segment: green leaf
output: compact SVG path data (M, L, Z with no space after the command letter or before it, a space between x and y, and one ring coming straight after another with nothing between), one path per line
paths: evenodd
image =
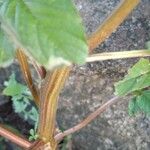
M134 115L139 112L142 112L149 115L150 113L150 90L146 90L148 91L143 91L140 93L142 94L135 97L130 101L129 102L128 107L128 111L130 115Z
M17 100L13 101L13 107L16 113L22 113L23 112L24 114L24 111L26 108L27 107L23 101L20 101Z
M14 42L15 46L20 46L25 50L26 54L31 56L37 60L41 64L50 69L52 66L64 63L66 64L70 62L81 64L85 62L87 56L88 48L81 20L71 0L43 0L41 3L41 0L5 0L0 7L0 12L2 24L2 29L10 35L10 40Z
M5 67L10 64L13 60L14 54L13 49L7 38L4 34L0 28L0 67Z
M3 90L3 94L7 96L12 96L12 97L21 95L23 93L27 90L27 87L19 83L15 80L15 76L13 73L10 77L9 81L7 83L7 87Z
M15 76L13 73L10 77L9 81L5 82L4 84L6 87L2 93L8 96L12 96L12 98L11 98L14 111L22 118L27 121L29 122L27 123L34 125L35 127L35 129L37 129L38 123L39 114L37 109L35 105L31 102L32 98L31 94L26 86L23 85L19 83L15 80Z
M128 108L128 112L130 116L132 116L136 114L139 110L139 107L136 100L137 97L133 97L135 98L131 98L133 99L129 101Z
M34 133L34 129L30 129L30 135L34 136L35 132Z
M34 129L30 129L30 130L29 134L30 132L29 141L36 140L37 140L38 136L39 137L35 130Z
M137 63L130 69L129 68L128 74L123 80L118 82L118 83L115 84L115 94L119 96L122 96L133 92L136 91L140 90L149 86L150 86L150 64L149 60L146 59L142 59Z
M147 114L150 114L150 92L148 89L147 91L143 91L142 95L137 97L137 103L141 111Z
M39 114L36 108L34 107L32 107L29 113L31 113L29 115L30 119L34 121L35 122L38 120Z
M33 136L29 136L29 141L33 141L34 139L34 137Z

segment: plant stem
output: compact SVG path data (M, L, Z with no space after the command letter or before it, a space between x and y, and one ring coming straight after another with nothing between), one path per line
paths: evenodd
M47 148L47 150L51 150L50 147L47 148L47 145L42 141L41 140L38 140L33 143L32 146L28 150L46 150L46 148ZM44 149L45 148L45 149ZM48 149L49 148L49 149Z
M111 35L111 34L124 20L129 14L131 11L132 10L136 7L139 2L139 0L122 0L118 6L106 20L107 21L104 21L102 25L98 28L96 32L92 34L93 35L89 37L88 40L90 50L93 50L95 48L104 41L107 37Z
M89 56L86 61L89 62L101 61L105 60L109 60L114 59L112 60L117 59L129 58L138 57L145 57L150 56L150 50L130 50L132 51L128 51L112 52L107 52L95 54Z
M55 128L56 115L58 99L58 97L63 85L64 85L65 80L68 76L70 69L67 68L69 67L63 67L53 71L52 73L48 72L42 87L41 88L40 114L40 118L39 133L40 138L45 142L49 142L52 144L51 147L54 147L55 143L54 137L56 126Z
M29 67L28 60L27 62L27 57L23 52L23 51L18 49L16 53L18 61L19 61L22 72L25 80L31 92L33 97L36 104L39 105L39 95L37 90L35 86L34 85L31 74Z
M43 66L40 66L39 63L38 65L36 61L32 60L32 64L34 67L36 71L40 78L40 79L44 79L46 76L47 71L46 70Z
M73 127L63 132L56 135L55 138L58 142L59 141L63 139L64 137L69 135L80 130L86 126L98 116L102 113L109 107L114 104L119 100L119 97L115 97L105 103L101 106L95 111L92 113L85 119Z
M23 138L18 136L7 129L5 129L1 124L0 126L0 135L5 138L16 144L21 147L27 149L33 144L29 142Z

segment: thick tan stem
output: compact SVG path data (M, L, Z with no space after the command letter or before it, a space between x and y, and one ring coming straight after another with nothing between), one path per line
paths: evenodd
M37 105L39 105L39 95L37 90L33 82L31 74L29 67L28 60L27 62L27 57L23 52L23 51L18 49L16 53L18 61L19 61L22 72L25 80L30 90L34 100Z
M16 144L21 147L25 149L27 149L33 144L29 142L23 138L18 136L7 129L1 125L0 126L0 135L5 138Z
M122 59L129 58L142 57L146 57L150 56L150 50L130 50L132 51L128 51L112 52L108 52L96 54L91 55L87 58L86 62L91 62L102 61L107 60Z
M39 134L40 138L45 142L49 142L51 143L51 147L55 147L56 143L54 139L55 129L56 113L57 109L58 97L61 89L64 84L65 80L68 76L68 74L70 70L68 67L63 67L53 71L52 73L48 72L46 77L41 90L40 116Z
M107 19L103 23L98 29L95 33L91 34L93 35L88 38L89 49L92 50L95 48L104 41L107 37L111 35L111 34L124 20L129 14L137 5L139 2L139 0L123 0Z

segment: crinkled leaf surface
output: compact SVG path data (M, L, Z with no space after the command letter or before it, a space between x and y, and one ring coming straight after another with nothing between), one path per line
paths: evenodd
M115 94L119 96L122 96L138 90L140 90L149 86L150 86L150 64L149 60L145 59L142 59L137 63L130 69L129 68L128 74L123 80L118 82L118 83L115 84Z
M150 114L150 91L148 90L149 91L144 91L141 96L138 96L137 99L137 103L141 111L147 114Z
M33 105L31 101L32 99L31 94L28 90L28 89L25 85L18 83L15 79L15 74L13 74L9 77L11 78L3 84L7 87L3 90L3 94L7 96L11 96L13 98L11 98L13 106L15 112L19 114L20 117L26 120L31 124L34 124L38 122L38 119L39 115L38 111L35 106L36 105Z
M129 116L130 114L131 116L136 114L139 110L139 107L136 100L137 97L132 98L129 102L128 107Z
M86 40L80 18L71 0L12 0L4 0L0 7L0 14L5 22L10 26L14 33L13 37L25 50L26 54L30 55L34 58L41 64L48 68L52 65L52 61L55 64L59 64L62 62L71 62L79 64L84 63L87 56L88 47L87 46ZM8 28L7 32L10 29Z
M134 115L139 112L144 112L146 114L150 114L150 91L149 90L145 91L144 91L141 93L142 94L135 97L129 102L128 109L130 115Z

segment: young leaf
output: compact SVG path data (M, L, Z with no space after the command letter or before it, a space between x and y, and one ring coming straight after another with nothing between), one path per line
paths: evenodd
M34 136L35 132L34 133L34 129L30 129L29 134L30 132L30 135Z
M38 120L39 114L36 108L34 107L32 107L29 113L29 118L35 122Z
M38 123L39 114L37 108L32 103L32 98L31 94L26 86L19 83L15 80L15 76L13 73L10 77L9 81L5 82L4 84L6 87L3 92L3 94L13 97L11 98L13 106L14 111L22 118L27 121L28 121L28 123L33 125L33 123L35 127L35 131L37 129Z
M34 137L30 135L29 137L29 141L33 141L34 139Z
M9 81L7 83L7 87L3 90L3 94L7 96L13 96L11 97L17 96L23 93L27 90L27 87L19 83L15 80L15 76L13 73L10 77Z
M38 62L48 68L50 68L54 65L71 62L79 64L84 63L87 56L88 49L80 18L71 0L43 0L41 3L41 0L31 0L33 1L25 0L5 0L0 6L0 13L3 30L9 34L11 39L10 40L14 42L15 46L18 46L24 49L27 55L34 57Z
M149 60L146 59L142 59L137 63L130 69L129 68L128 75L121 81L119 81L119 82L115 84L115 94L119 96L122 96L138 90L140 90L149 86L150 86L150 64Z
M34 129L30 129L29 134L30 132L29 141L37 140L37 139L39 136L38 135Z
M22 110L25 110L27 106L25 106L23 101L20 101L17 100L13 101L13 107L16 113L20 113L24 111Z

